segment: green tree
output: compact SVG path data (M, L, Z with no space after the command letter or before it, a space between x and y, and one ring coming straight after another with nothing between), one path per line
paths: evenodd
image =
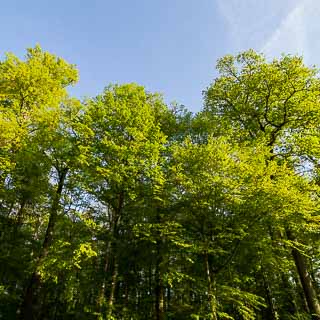
M218 134L228 133L241 143L262 144L269 148L269 155L266 160L270 166L270 161L274 161L279 165L285 165L292 169L294 173L304 176L304 184L301 188L305 190L305 202L313 195L307 189L315 189L310 178L313 174L314 163L318 161L314 145L318 143L319 101L318 97L320 88L316 69L307 67L303 63L302 58L293 56L285 56L268 63L263 56L252 51L248 51L235 56L227 56L221 59L217 65L220 75L205 92L205 103L204 118L210 119L214 124L213 130ZM310 312L317 320L320 316L320 307L315 288L302 252L293 246L292 251L294 259ZM305 208L297 209L293 208L291 214L286 214L283 225L287 231L286 236L291 245L297 242L297 237L307 229L317 211L316 208L309 210ZM289 204L294 199L295 193L287 200ZM305 170L312 171L308 175L304 174ZM307 180L309 186L305 186Z
M160 101L153 95L145 92L144 88L135 84L111 85L105 89L102 95L86 102L86 108L84 119L86 130L91 134L87 144L90 149L86 181L86 188L96 199L106 207L105 212L99 214L105 215L106 229L103 268L104 273L99 297L97 301L101 311L105 300L106 273L111 271L111 286L109 294L106 316L110 318L114 307L115 291L118 280L119 258L119 244L121 240L121 235L128 227L124 223L130 223L131 218L127 216L128 208L137 197L145 181L150 179L158 174L157 163L165 138L156 122L156 114Z
M0 63L0 119L1 125L0 134L2 143L0 153L2 162L1 171L1 191L3 198L1 205L5 219L13 221L14 229L9 231L14 238L17 233L17 229L30 219L30 214L36 206L44 205L45 198L50 197L50 173L52 166L46 153L45 137L54 135L58 130L61 111L60 105L67 96L65 87L75 83L77 79L77 72L74 67L63 60L43 51L39 46L28 50L24 61L9 53L4 61ZM54 195L52 199L52 212L57 212L59 197ZM44 245L39 256L43 256L47 249ZM61 193L60 187L56 194Z

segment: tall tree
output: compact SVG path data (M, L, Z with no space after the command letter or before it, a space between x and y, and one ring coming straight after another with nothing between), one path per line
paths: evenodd
M84 120L91 135L88 146L90 147L90 156L87 179L87 189L94 197L106 207L106 212L100 213L105 215L107 230L106 228L103 268L103 277L98 303L102 308L105 294L107 272L111 273L111 285L109 293L107 312L107 318L111 317L114 306L115 290L117 283L119 256L119 245L121 236L129 226L123 224L132 220L127 215L127 207L135 200L145 181L157 175L157 163L165 138L156 122L156 109L162 102L151 94L145 92L144 88L135 84L126 85L111 85L104 90L103 94L87 102L87 106Z
M303 64L302 58L293 56L284 56L269 63L263 56L252 51L248 51L235 56L226 56L218 62L218 69L221 74L205 92L205 113L215 124L214 131L221 133L225 130L241 143L262 144L269 148L269 156L266 161L274 161L278 164L285 164L298 173L313 165L310 161L319 161L313 153L314 143L318 143L319 135L317 130L320 114L319 104L320 82L315 68L309 68ZM293 255L311 314L317 319L320 317L320 306L310 274L301 252L293 248ZM296 237L292 235L291 230L295 230L297 234L302 231L301 227L316 213L298 212L294 210L284 223L289 241L296 241ZM309 148L301 145L301 140L308 144ZM308 191L305 197L310 197Z
M20 227L25 217L26 205L35 204L41 195L46 196L49 190L50 172L50 162L48 163L44 145L46 144L45 137L55 135L59 126L60 105L67 95L65 87L76 82L78 73L74 67L63 60L43 51L39 46L32 49L28 49L25 61L19 59L12 54L8 54L6 58L0 65L1 87L0 91L1 121L5 126L1 128L1 136L4 136L4 143L1 147L1 153L6 156L4 163L10 163L9 167L5 167L1 172L2 189L7 194L15 194L15 198L11 197L9 215L16 219L15 228ZM56 192L53 196L47 233L41 250L39 254L39 261L46 255L49 247L54 225L52 217L56 215L58 208L63 185L66 175L65 171L60 170L58 186ZM33 314L31 303L25 303L25 317L32 318ZM31 297L30 287L37 286L33 276L26 290L26 296ZM3 203L8 206L8 201Z

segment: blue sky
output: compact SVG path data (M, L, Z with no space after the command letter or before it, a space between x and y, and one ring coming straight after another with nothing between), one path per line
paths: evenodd
M187 106L190 110L197 111L202 107L202 92L210 83L215 76L215 64L217 59L228 53L235 53L251 48L265 52L268 57L278 56L282 53L303 54L308 64L320 65L320 43L318 39L320 32L320 3L316 0L129 0L54 0L2 1L0 16L0 54L9 51L22 57L27 47L31 47L38 43L46 50L56 54L77 65L80 72L80 81L70 92L80 98L99 94L108 83L136 82L143 85L149 90L163 93L167 102L176 101Z

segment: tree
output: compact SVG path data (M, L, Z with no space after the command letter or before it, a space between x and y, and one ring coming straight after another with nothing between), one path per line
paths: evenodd
M122 235L129 226L123 225L132 221L127 208L136 198L146 181L157 175L157 163L165 138L155 120L157 106L162 102L155 98L152 94L146 93L144 88L135 84L126 85L111 85L106 88L103 94L87 102L86 112L84 116L87 131L91 134L88 144L90 155L86 181L86 188L94 197L106 207L106 212L100 213L105 215L106 222L103 270L104 273L98 302L100 309L104 305L106 281L106 273L112 270L111 287L109 294L107 313L107 318L111 318L114 302L114 298L118 275L119 255L119 246Z
M279 165L284 164L292 169L295 173L303 175L304 171L311 167L311 174L303 179L311 182L309 188L315 188L311 179L313 166L318 161L317 154L314 154L314 144L318 142L319 136L318 129L319 115L319 96L320 84L316 69L306 67L303 63L302 58L293 56L284 56L280 59L268 63L263 56L252 51L248 51L234 57L227 56L220 60L217 66L221 76L205 91L205 107L204 114L214 122L215 126L213 130L218 134L226 131L241 143L262 144L269 148L269 155L266 162L274 161ZM311 314L315 314L317 320L320 316L320 307L315 289L301 251L293 247L293 255ZM295 230L295 234L301 233L308 223L312 221L312 216L316 214L316 208L310 212L293 210L289 216L287 215L283 225L287 231L287 240L296 242L296 236L292 235L291 230ZM308 187L304 187L307 199L313 196L307 191Z
M24 61L9 53L0 65L0 318L11 319L120 319L124 320L159 319L219 319L268 320L319 319L320 270L319 231L319 96L320 84L316 68L305 67L301 57L285 56L269 62L263 56L252 51L222 58L218 63L219 76L204 92L204 109L195 115L177 102L168 107L160 94L148 92L137 83L108 85L100 95L80 101L67 96L66 87L77 80L76 67L37 47L28 50Z
M17 234L16 230L26 221L27 215L26 210L28 206L35 206L48 195L49 189L51 164L45 152L49 150L44 146L46 142L44 137L54 135L58 129L61 112L60 104L67 96L65 87L77 81L77 72L74 67L63 60L43 51L38 46L33 49L28 49L25 61L20 60L12 54L8 54L6 58L0 65L0 122L5 125L1 127L0 135L2 138L1 153L4 165L1 169L1 190L5 196L2 206L7 217L14 220L14 230L10 231L13 235ZM63 182L66 174L59 172L60 183L57 190L52 199L51 218L56 215ZM39 257L39 261L45 256L50 245L48 238L52 236L53 223L49 222L47 233ZM33 278L31 286L36 286L35 282ZM29 297L29 291L30 284L26 290ZM32 313L30 303L28 309ZM32 314L28 314L28 318L32 318Z

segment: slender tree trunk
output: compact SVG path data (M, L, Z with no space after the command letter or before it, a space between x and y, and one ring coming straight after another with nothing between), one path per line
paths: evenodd
M303 312L307 313L311 313L310 312L306 298L303 290L299 276L296 271L294 274L293 272L293 278L295 285L295 289L296 299L299 303L300 302L299 306Z
M304 256L296 249L292 247L292 253L293 257L299 276L303 289L304 293L310 312L312 315L312 319L320 319L320 306L314 285L312 279L308 270L306 260ZM286 231L288 240L292 241L296 241L296 240L291 231L288 228Z
M107 279L106 275L110 266L110 260L113 255L114 257L114 265L112 277L111 282L112 280L111 286L111 290L108 303L107 318L108 320L112 316L112 312L114 301L114 297L117 280L118 269L115 246L116 246L116 240L118 236L118 229L124 203L124 192L120 192L118 196L117 206L113 208L113 214L111 222L111 238L106 246L106 250L104 268L103 280L100 291L98 299L98 306L101 314L103 308L103 304L105 300L106 284Z
M286 314L294 316L295 315L302 311L309 314L309 310L307 304L300 281L299 282L297 271L290 275L282 271L281 274L281 285L282 291L286 296L287 298L285 302L282 307L285 310Z
M155 299L155 310L156 320L164 320L165 316L164 305L164 290L162 268L163 268L162 263L163 263L162 252L162 240L160 234L158 234L158 238L156 244L157 252L156 263L155 278L156 276ZM161 223L161 218L159 213L158 211L156 219L158 223Z
M214 283L211 271L210 270L209 260L208 257L208 253L205 253L204 258L205 268L207 280L208 292L208 298L210 309L210 310L212 317L213 320L217 320L216 301L214 290Z
M275 320L279 319L277 313L275 304L272 298L272 292L266 275L265 272L262 267L261 275L262 275L263 284L266 295L267 301L269 308L270 312L269 315L271 320Z
M162 278L162 273L160 269L159 263L162 263L158 260L156 271L156 286L155 290L156 306L156 320L164 320L164 314L165 316L164 309L164 288Z
M33 273L26 289L21 309L21 319L30 320L37 319L37 314L40 314L38 297L41 285L41 281L39 272L39 268L44 260L47 256L49 251L50 246L52 245L54 228L57 220L60 201L65 180L68 171L67 167L59 172L59 179L57 189L54 195L52 205L51 207L49 220L44 240L42 244L41 250L37 260L35 270Z
M103 279L99 294L97 302L98 302L98 307L100 310L100 312L103 311L101 310L104 303L105 297L105 291L107 279L106 276L107 273L109 268L110 258L111 240L109 240L107 245L104 260L103 275Z
M155 302L156 320L163 320L164 318L164 288L162 278L162 270L161 272L162 265L161 244L159 239L157 242L157 257L155 275L156 279L155 296Z
M118 272L118 264L116 256L115 255L114 262L114 266L112 275L111 286L110 294L108 304L107 318L108 320L111 319L115 300L115 294L117 282Z

